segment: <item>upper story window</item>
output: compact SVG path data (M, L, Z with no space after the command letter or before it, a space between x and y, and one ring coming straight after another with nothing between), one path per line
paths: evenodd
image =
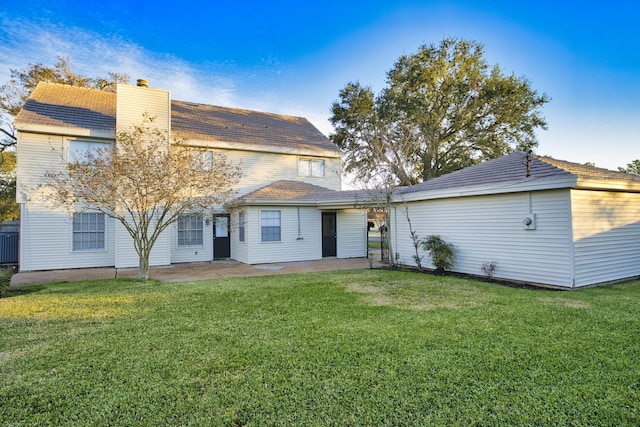
M67 161L70 163L85 163L89 160L91 156L98 156L103 155L111 149L111 144L106 142L100 142L77 140L69 140L68 146Z
M203 246L203 237L204 233L203 220L203 216L199 214L181 214L177 222L177 241L178 247L199 247Z
M319 177L325 177L325 159L307 158L298 158L298 176Z
M213 151L195 150L191 152L194 158L197 163L202 165L204 169L209 171L213 169Z
M106 231L105 214L96 212L84 212L80 213L74 213L73 218L73 228L72 251L94 251L105 250L105 235Z

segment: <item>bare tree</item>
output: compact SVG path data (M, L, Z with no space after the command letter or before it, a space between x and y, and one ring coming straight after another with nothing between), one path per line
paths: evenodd
M115 143L107 148L97 148L87 152L79 159L63 159L63 172L46 172L46 183L40 186L40 194L57 204L65 206L72 212L89 209L95 210L115 219L125 228L132 239L135 250L139 257L139 280L147 280L149 276L149 257L156 240L169 225L177 221L181 213L204 213L221 207L234 194L234 188L241 176L239 166L231 163L223 155L217 154L209 157L184 145L181 141L170 142L166 130L152 126L153 119L145 115L142 123L117 133Z

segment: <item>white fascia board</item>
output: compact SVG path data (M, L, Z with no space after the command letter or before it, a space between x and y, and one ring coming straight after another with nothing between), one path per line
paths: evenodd
M288 154L316 157L341 158L343 154L338 151L320 148L307 148L285 147L265 145L266 146L259 146L254 144L220 141L216 141L196 140L190 139L184 141L184 145L202 148L222 149L271 153Z
M364 203L355 203L351 202L338 203L332 202L334 203L317 203L316 208L324 210L331 210L354 209L365 209L370 204Z
M72 136L96 138L97 139L108 139L112 140L115 139L115 131L71 127L35 125L23 125L15 128L20 132L25 133L45 134L50 135Z
M446 198L451 198L510 193L556 189L567 188L574 188L576 185L576 177L568 177L559 179L530 181L517 183L511 183L497 184L473 187L463 187L439 190L426 190L393 196L393 203L400 203L404 201L417 201Z
M307 206L315 206L317 202L311 201L300 201L278 200L252 199L248 200L244 200L236 205L241 206L300 206L298 207Z
M314 207L320 209L339 209L362 208L366 203L354 203L353 200L347 201L333 201L329 202L307 201L301 201L297 200L293 201L285 200L253 200L249 200L243 201L237 205L240 206L282 206L305 207Z

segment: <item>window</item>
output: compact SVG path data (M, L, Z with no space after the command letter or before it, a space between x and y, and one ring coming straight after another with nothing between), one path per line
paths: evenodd
M321 159L299 158L298 163L298 176L325 177L325 160Z
M238 227L239 241L244 243L245 239L245 213L244 211L240 211L238 215Z
M213 169L213 151L194 150L192 154L194 158L194 162L197 162L197 164L202 164L204 169L205 170L209 171Z
M177 223L178 247L192 247L196 246L199 247L203 246L203 216L199 214L181 214Z
M67 159L69 163L86 163L91 156L95 156L106 153L111 147L111 143L74 140L69 141Z
M281 241L281 211L276 211L266 210L261 212L261 242L274 242Z
M73 216L73 251L96 251L105 249L105 216L103 213L89 212L83 213L75 213Z

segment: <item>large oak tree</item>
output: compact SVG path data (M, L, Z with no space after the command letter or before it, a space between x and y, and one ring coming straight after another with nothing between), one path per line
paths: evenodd
M640 175L640 159L636 159L629 163L628 163L626 167L618 167L619 171L627 173L636 175Z
M377 95L371 88L357 83L348 83L339 93L339 100L333 103L331 121L336 129L330 139L345 151L344 163L346 171L353 174L362 182L370 182L382 169L384 175L391 174L396 185L409 185L424 181L488 159L498 157L517 149L525 150L537 146L536 128L546 129L546 123L540 112L541 107L549 101L549 97L533 90L528 79L504 74L498 65L490 67L484 57L483 45L476 42L459 39L444 39L437 45L424 45L414 54L401 56L387 74L387 86Z

